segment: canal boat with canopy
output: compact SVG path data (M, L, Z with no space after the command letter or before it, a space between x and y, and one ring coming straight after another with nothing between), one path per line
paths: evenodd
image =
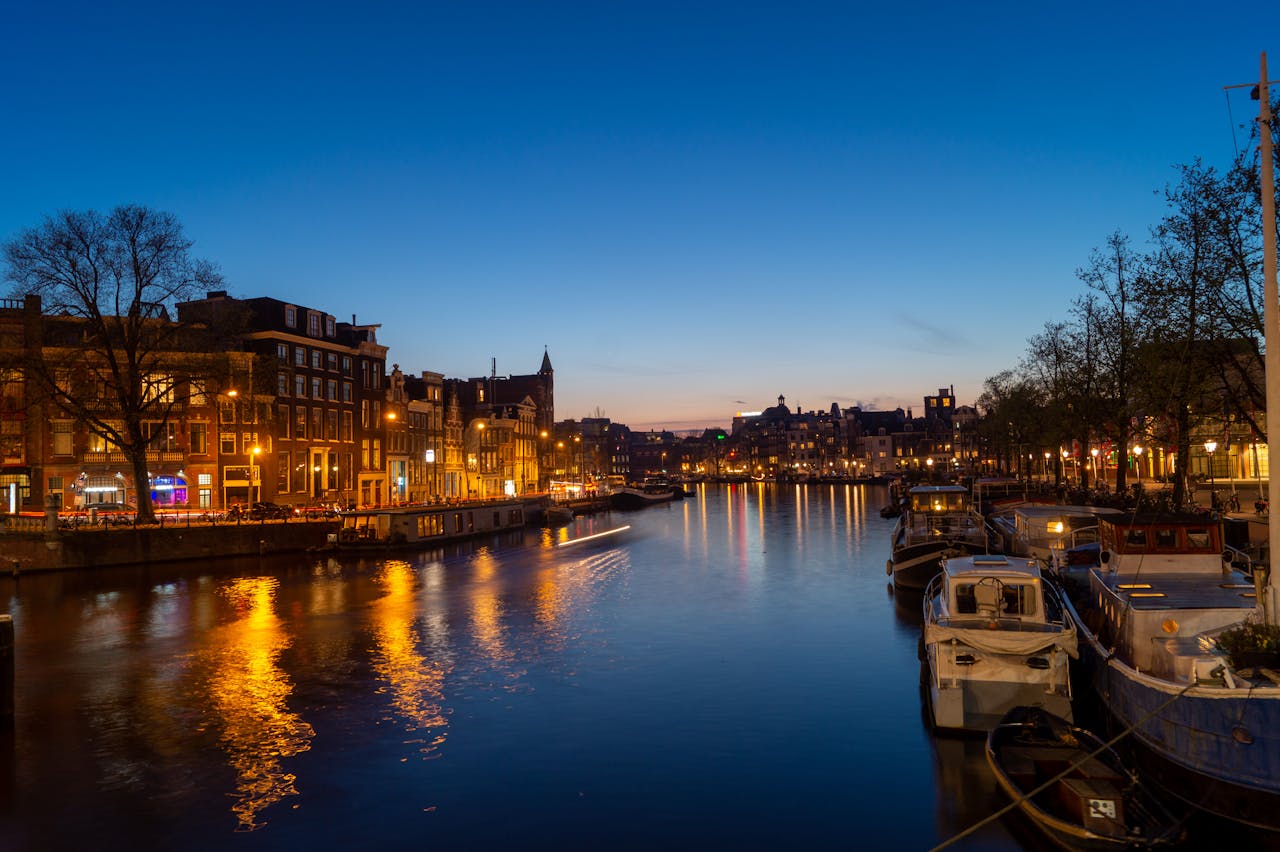
M1069 659L1077 656L1075 625L1067 615L1055 588L1046 582L1036 561L1011 557L985 555L947 559L940 574L931 581L923 599L923 646L931 717L936 728L988 732L1013 706L1039 706L1070 721L1072 715Z

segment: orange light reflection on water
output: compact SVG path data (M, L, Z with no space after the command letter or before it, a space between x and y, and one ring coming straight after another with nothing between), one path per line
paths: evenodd
M279 581L270 577L233 579L218 590L240 616L210 632L211 645L202 654L212 667L207 683L211 702L222 728L219 740L237 777L231 810L237 818L237 831L251 831L266 825L260 816L264 810L287 796L297 795L296 775L283 769L282 760L307 751L315 732L309 724L288 709L286 702L293 690L292 682L278 664L279 655L291 645L291 637L273 609Z
M416 741L423 756L438 756L437 751L447 736L443 730L448 724L443 707L444 698L443 685L449 670L441 652L436 660L430 659L419 650L424 638L417 626L419 616L418 583L413 568L405 561L388 561L374 579L385 594L372 604L373 670L384 683L377 691L391 696L391 708L410 732L422 731L423 738Z

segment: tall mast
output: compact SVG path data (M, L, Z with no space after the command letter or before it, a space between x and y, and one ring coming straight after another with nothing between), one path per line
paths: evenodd
M1261 53L1259 92L1260 165L1264 263L1264 312L1266 416L1267 441L1269 450L1269 499L1275 499L1280 478L1280 468L1270 456L1280 451L1280 292L1277 285L1275 186L1273 172L1272 132L1266 52ZM1280 507L1268 513L1269 556L1268 560L1268 582L1263 603L1266 620L1270 623L1280 623L1280 591L1271 572L1280 567Z

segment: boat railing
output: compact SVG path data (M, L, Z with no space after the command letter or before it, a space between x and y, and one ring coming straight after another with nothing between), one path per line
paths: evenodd
M1224 545L1223 559L1230 567L1240 571L1250 579L1254 579L1254 568L1253 557L1248 553L1229 545Z

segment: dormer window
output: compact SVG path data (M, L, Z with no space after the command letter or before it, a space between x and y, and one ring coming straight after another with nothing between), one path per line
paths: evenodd
M308 312L308 327L307 331L310 336L317 337L321 336L321 316L315 312Z
M289 305L285 307L285 323L287 327L294 328L297 326L297 312L294 306Z
M326 337L332 338L336 337L336 324L335 319L331 316L325 318Z

